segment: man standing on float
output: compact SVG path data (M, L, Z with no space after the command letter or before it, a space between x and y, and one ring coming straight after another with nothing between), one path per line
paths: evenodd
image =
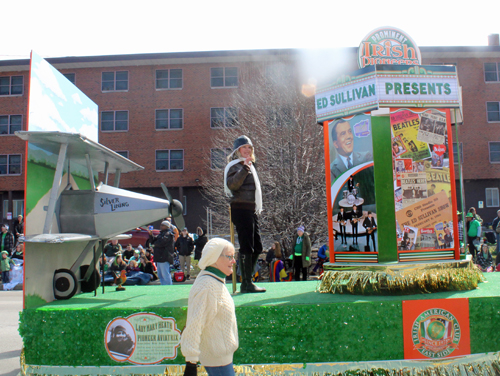
M255 285L252 281L253 272L259 256L263 249L261 239L257 215L261 213L262 209L262 195L260 183L254 164L255 158L253 145L250 139L245 136L240 136L234 142L233 151L228 158L229 162L225 169L224 174L225 193L230 199L232 222L235 224L240 248L240 254L239 258L242 281L240 289L240 293L250 293L265 292L266 290Z

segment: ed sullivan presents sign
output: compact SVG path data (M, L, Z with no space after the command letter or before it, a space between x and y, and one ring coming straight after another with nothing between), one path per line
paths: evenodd
M330 85L317 90L315 98L316 113L318 122L372 110L382 107L431 107L435 108L442 107L450 108L459 107L460 101L458 80L455 66L427 66L375 65L361 69L346 78L343 82Z
M427 300L403 301L404 359L418 359L427 358L436 359L470 354L469 311L468 299L437 299Z

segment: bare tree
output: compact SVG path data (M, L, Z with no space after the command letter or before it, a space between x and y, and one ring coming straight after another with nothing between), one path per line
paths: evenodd
M311 242L324 241L327 237L327 224L324 151L322 127L316 123L313 99L302 94L296 80L287 74L288 70L282 65L277 69L267 69L255 74L250 78L242 78L239 84L239 88L232 99L232 107L236 110L226 110L223 116L216 117L212 124L220 128L212 142L210 174L204 178L204 194L214 212L213 227L222 233L228 233L229 223L228 219L229 201L223 191L223 174L227 160L223 159L231 150L234 139L243 134L251 138L254 145L257 160L255 164L261 182L263 195L263 211L259 221L264 239L280 241L285 249L290 250L291 237L299 225L304 225L311 238Z

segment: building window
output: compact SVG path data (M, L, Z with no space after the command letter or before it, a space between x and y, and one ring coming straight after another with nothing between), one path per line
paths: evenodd
M184 166L184 150L156 150L156 171L174 171L183 170Z
M0 135L14 134L15 131L20 131L22 128L22 115L4 115L0 116Z
M499 189L497 188L486 188L486 207L498 207L500 206L499 199Z
M211 168L214 169L220 169L224 168L227 163L227 158L229 154L231 154L232 150L231 148L228 148L224 149L211 149Z
M500 163L500 142L489 142L489 155L490 163Z
M168 69L166 70L156 70L156 89L182 89L183 81L182 73L182 69Z
M116 153L126 158L128 158L129 154L129 152L127 151L116 151Z
M183 109L163 109L161 110L156 110L156 122L155 120L157 130L168 129L183 129Z
M488 82L499 82L500 80L500 74L499 76L500 68L500 63L484 63L484 69L485 81Z
M19 95L23 95L23 76L5 76L0 78L0 96Z
M23 215L24 217L24 200L13 200L13 207L12 218L17 218L18 215ZM3 218L7 220L7 214L9 211L9 200L4 200L3 203Z
M21 174L21 154L13 154L11 155L0 155L0 175L17 175Z
M233 67L231 68L211 68L211 88L218 87L238 87L238 68Z
M117 71L115 72L102 72L102 92L109 91L128 91L128 71Z
M500 121L500 102L487 102L487 121L490 122L496 122Z
M233 127L237 126L238 118L237 109L232 107L226 108L211 108L211 128Z
M453 155L454 163L457 164L458 164L458 154L457 143L453 143ZM463 163L463 145L461 142L458 148L459 148L460 153L460 163Z
M101 114L101 131L128 131L128 111L103 111Z
M72 84L75 84L75 80L76 74L74 73L66 73L62 75L67 78Z

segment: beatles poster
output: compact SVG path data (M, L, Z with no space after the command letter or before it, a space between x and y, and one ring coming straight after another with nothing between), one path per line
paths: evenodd
M393 171L398 249L399 251L445 249L454 248L453 233L453 214L451 184L450 161L446 112L434 109L420 110L399 109L392 112L390 117L392 138Z
M372 135L370 115L360 114L331 121L328 126L328 149L327 156L329 154L331 206L335 252L377 252L377 219L375 203ZM408 159L410 168L412 162Z

